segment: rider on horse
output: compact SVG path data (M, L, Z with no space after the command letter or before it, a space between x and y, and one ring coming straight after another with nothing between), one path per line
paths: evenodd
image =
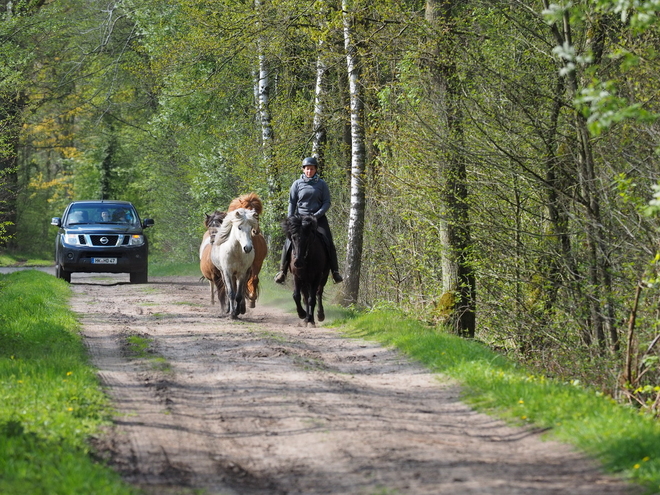
M314 216L318 223L318 230L328 251L331 273L335 283L342 282L343 278L339 272L337 254L327 219L325 214L330 207L330 195L327 183L317 175L318 163L315 157L308 157L303 160L302 165L303 175L292 184L290 190L288 212L288 216L299 215L303 216L308 215ZM287 239L284 245L280 266L280 270L275 277L275 282L280 284L284 283L289 265L291 242Z

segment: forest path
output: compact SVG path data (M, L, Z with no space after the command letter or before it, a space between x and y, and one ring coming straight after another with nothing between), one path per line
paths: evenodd
M297 316L260 304L237 321L221 315L219 305L211 306L207 285L192 277L152 278L150 285L131 285L125 276L98 277L74 274L72 308L79 314L86 345L117 411L114 424L97 443L99 451L127 480L151 494L266 494L503 494L591 494L595 495L640 493L639 489L602 473L595 464L564 444L541 440L537 432L507 426L500 421L474 411L459 401L459 388L410 361L397 352L363 340L344 338L332 328L301 328ZM136 356L128 347L128 341L149 342L148 358Z

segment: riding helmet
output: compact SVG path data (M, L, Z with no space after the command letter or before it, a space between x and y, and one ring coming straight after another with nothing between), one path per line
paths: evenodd
M307 157L303 159L302 163L302 167L309 166L313 166L317 168L318 168L318 163L316 158L314 157Z

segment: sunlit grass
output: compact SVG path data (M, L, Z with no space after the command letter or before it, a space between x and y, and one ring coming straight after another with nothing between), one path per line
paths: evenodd
M0 267L21 267L28 266L26 267L39 266L50 266L54 264L54 259L48 259L26 255L7 253L9 252L0 252Z
M94 370L89 365L74 316L68 308L69 287L66 283L40 271L28 270L0 276L0 493L53 494L91 493L100 494L126 494L135 492L122 483L116 473L92 460L88 439L110 420L111 414L109 403L99 387Z
M149 275L157 277L178 276L192 276L201 277L200 266L198 262L181 263L163 262L156 262L152 261L149 265Z
M516 424L533 425L549 429L551 436L574 445L601 461L608 471L621 474L648 487L651 493L656 493L660 487L660 425L656 420L577 383L562 383L530 373L481 344L439 331L390 311L383 311L366 314L343 322L343 326L351 336L366 338L397 348L435 371L454 378L465 387L464 399L478 409L488 411Z

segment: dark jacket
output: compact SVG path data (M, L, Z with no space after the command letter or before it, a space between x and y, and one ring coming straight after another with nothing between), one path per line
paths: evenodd
M325 181L317 175L308 179L303 173L301 178L295 181L290 188L290 192L288 212L288 217L295 214L302 215L312 215L318 218L323 216L327 212L331 205L329 189Z

